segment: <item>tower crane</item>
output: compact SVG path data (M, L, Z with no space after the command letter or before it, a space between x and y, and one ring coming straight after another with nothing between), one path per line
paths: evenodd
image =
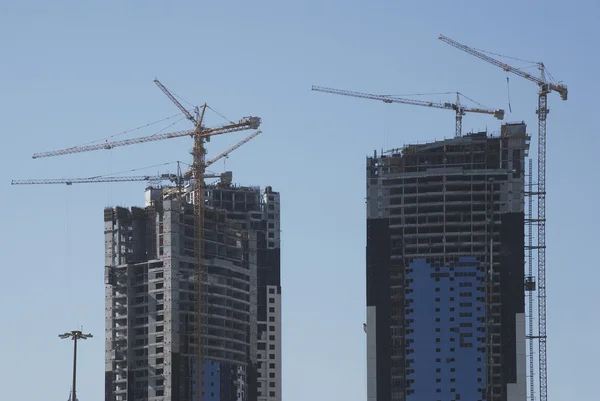
M547 95L553 91L557 92L564 101L568 99L568 89L566 85L549 82L546 77L546 69L542 62L537 63L540 73L539 78L493 58L477 50L460 43L441 34L438 39L458 49L514 74L533 82L538 85L538 106L536 112L538 116L538 212L537 220L538 228L538 242L537 246L538 254L538 324L539 354L539 401L547 401L547 352L546 348L547 334L546 309L546 263L545 259L546 247L545 242L546 232L546 189L545 185L546 177L546 121L549 110L547 106Z
M457 137L462 136L462 117L468 112L492 115L499 120L503 120L504 116L504 110L500 109L495 110L491 110L483 108L475 108L463 106L460 103L459 95L457 92L457 99L456 103L450 103L432 102L413 99L409 99L392 96L371 94L317 86L312 86L312 90L315 91L354 97L376 100L380 100L386 103L398 103L429 107L452 110L456 111L456 117L455 121L456 129L455 133Z
M194 244L196 263L196 293L197 303L196 334L198 358L197 383L199 387L202 380L202 376L206 339L205 333L206 305L204 254L204 187L205 171L208 164L205 160L206 152L205 141L209 141L211 136L246 130L255 130L259 128L261 121L260 117L244 117L236 123L232 122L223 126L212 128L206 128L203 124L207 104L205 103L200 109L196 108L196 116L191 115L175 98L171 92L159 81L154 81L167 96L186 116L194 125L194 129L190 130L155 135L99 144L75 147L53 151L33 154L33 158L49 157L118 147L191 135L194 141L194 145L192 151L193 161L190 175L193 180L193 199L195 235Z

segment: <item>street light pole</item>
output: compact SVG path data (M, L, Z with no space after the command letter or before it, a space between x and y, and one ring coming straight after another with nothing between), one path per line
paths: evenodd
M89 333L84 335L81 330L75 330L73 331L58 335L60 339L72 339L74 343L73 366L72 389L72 394L71 401L77 401L76 394L76 373L77 351L77 340L83 340L94 337Z

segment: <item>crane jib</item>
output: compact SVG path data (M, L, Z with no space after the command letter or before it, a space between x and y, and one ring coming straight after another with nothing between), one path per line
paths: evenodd
M99 150L109 150L117 147L173 138L191 135L193 135L198 131L194 130L187 130L170 133L159 134L143 137L134 138L125 140L105 143L101 144L76 147L53 151L37 153L32 156L35 159L44 157L48 157ZM219 127L202 130L200 136L207 137L215 135L219 135L243 130L254 129L260 125L261 120L257 117L247 117L242 119L237 123Z
M504 110L489 110L478 108L477 109L462 106L457 103L452 103L446 102L444 103L425 101L414 99L410 99L393 96L371 94L317 86L312 86L312 90L315 91L339 95L362 98L382 101L385 103L397 103L452 110L456 111L455 136L462 136L462 125L461 120L465 112L473 112L492 115L501 120L504 118Z

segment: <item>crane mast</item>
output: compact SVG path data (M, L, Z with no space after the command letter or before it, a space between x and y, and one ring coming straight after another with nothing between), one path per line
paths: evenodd
M458 137L462 135L462 117L468 112L484 114L489 114L500 120L504 119L504 110L500 109L492 110L481 108L465 107L460 104L459 93L457 93L457 99L456 103L450 103L434 102L403 98L394 96L380 95L351 91L317 86L312 86L312 90L314 91L360 98L375 100L380 100L386 103L399 103L413 105L443 109L454 110L456 114L455 123L455 135Z
M546 290L546 123L548 110L547 105L547 98L548 90L540 85L537 114L538 114L538 178L538 214L537 218L538 228L537 242L538 250L537 258L538 266L537 278L538 292L538 354L539 360L538 364L539 384L539 401L547 401L547 320L546 303L547 299Z
M197 369L197 387L200 388L202 381L206 339L205 332L206 301L205 280L204 255L204 192L205 159L206 151L204 144L204 138L200 135L202 131L202 124L206 108L205 104L197 121L196 126L197 133L194 137L194 145L192 153L193 157L193 163L192 168L194 179L193 204L194 212L195 234L194 241L195 255L197 260L196 289L197 314L196 319L197 350L198 354Z
M568 89L566 85L548 82L546 78L545 67L541 62L537 63L541 73L540 78L534 76L493 58L479 51L451 39L443 35L439 35L440 40L456 48L487 62L535 83L539 86L537 111L538 119L538 190L536 194L538 198L538 214L537 218L538 236L537 252L538 272L537 282L538 298L538 335L534 336L530 333L529 339L537 338L539 346L539 364L538 368L539 382L539 401L547 401L547 318L546 305L547 301L546 290L546 145L547 115L549 111L547 104L547 96L550 92L554 91L560 94L563 101L568 99ZM530 387L530 395L533 400L533 391Z

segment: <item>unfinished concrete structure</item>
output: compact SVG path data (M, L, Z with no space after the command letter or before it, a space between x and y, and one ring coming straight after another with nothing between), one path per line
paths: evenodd
M279 267L279 196L269 188L262 195L259 188L235 187L225 183L205 187L206 198L204 233L206 284L205 320L206 324L205 357L202 366L202 379L199 383L195 323L198 312L195 287L194 222L190 191L180 196L175 188L147 189L145 208L107 208L104 213L105 227L106 267L105 399L109 401L136 400L245 401L281 399L281 321ZM261 347L268 347L272 364L263 363ZM271 330L268 336L262 329L267 323ZM267 295L276 300L267 305Z
M484 132L421 145L412 145L367 158L367 315L368 401L455 401L522 401L526 400L526 370L524 292L524 161L530 148L525 123L503 124L500 136L491 136Z
M207 207L225 211L228 221L233 221L242 229L256 234L256 262L257 266L256 311L257 332L256 353L256 396L259 401L281 401L281 293L280 270L280 194L274 191L268 185L263 192L257 187L229 186L216 185L209 188L206 193Z

